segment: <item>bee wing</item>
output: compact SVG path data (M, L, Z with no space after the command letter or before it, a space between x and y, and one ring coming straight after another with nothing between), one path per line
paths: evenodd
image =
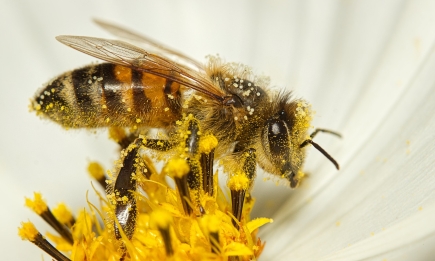
M205 71L204 66L200 63L184 54L174 50L171 48L148 37L116 25L98 19L94 19L94 22L102 28L114 35L123 39L135 42L146 48L154 51L160 55L160 54L171 59L172 60L190 67L198 69Z
M216 100L224 101L225 93L213 85L212 81L205 77L203 72L199 72L160 56L148 52L131 44L118 40L111 40L99 38L80 36L57 36L56 39L62 43L72 48L89 55L111 63L117 64L159 76L173 81L202 93Z

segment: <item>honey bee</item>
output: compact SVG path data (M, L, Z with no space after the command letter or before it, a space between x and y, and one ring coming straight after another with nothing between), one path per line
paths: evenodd
M66 45L79 51L102 60L107 63L94 64L62 74L53 80L37 93L31 105L38 113L56 122L66 128L102 128L106 127L129 128L134 135L124 147L133 142L149 128L161 128L168 133L168 140L141 139L142 144L150 148L159 149L156 145L159 141L165 144L164 149L170 149L180 122L187 114L192 116L187 128L189 132L186 142L187 149L197 154L199 136L207 133L213 135L217 140L217 146L213 152L201 156L198 172L207 172L213 176L213 163L215 158L229 157L235 165L239 165L250 181L254 179L257 163L264 171L288 180L292 188L299 184L301 177L300 172L304 161L306 145L311 144L330 160L339 169L338 163L316 143L311 139L319 132L327 132L338 135L334 132L322 129L318 129L308 136L311 120L310 105L302 99L294 99L289 91L275 92L268 88L267 82L253 75L249 67L233 63L227 63L218 57L209 57L208 64L203 65L150 39L127 30L101 21L96 21L102 28L138 44L133 44L123 41L81 36L57 36L57 40ZM233 197L233 211L236 218L240 219L244 193L249 193L249 188L241 195L236 193ZM213 193L209 178L200 185L194 178L187 179L191 189L202 188L208 193ZM114 188L126 192L131 202L133 197L127 191L135 188L124 184ZM122 173L133 172L133 167L128 164L124 164L128 169L121 169L119 179ZM117 214L121 226L130 222ZM154 52L144 50L139 45L155 50ZM125 163L130 160L125 157Z

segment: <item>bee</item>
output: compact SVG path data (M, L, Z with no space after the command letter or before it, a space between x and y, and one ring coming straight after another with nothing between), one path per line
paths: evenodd
M305 158L306 145L311 144L331 161L339 169L338 163L312 139L319 132L337 133L322 129L315 130L311 135L307 133L310 127L311 116L310 105L302 99L294 99L289 91L274 92L267 85L267 81L253 75L249 67L234 63L227 63L218 57L209 57L208 63L204 65L155 41L125 29L100 21L96 21L103 28L136 44L123 41L81 36L57 36L57 40L66 45L81 52L105 61L105 63L95 64L64 73L53 80L37 93L32 103L33 108L40 114L67 128L127 128L132 130L133 136L127 144L134 143L154 149L159 149L156 143L165 144L164 149L170 149L174 142L180 121L188 115L192 116L186 126L189 134L185 142L188 151L198 155L198 146L200 135L209 134L216 138L217 144L213 151L200 155L199 165L191 164L191 171L197 173L188 179L190 189L204 189L208 194L213 194L210 178L200 184L196 175L205 172L212 176L214 159L227 158L242 170L251 183L255 176L257 163L264 171L288 180L292 188L299 186L301 169ZM168 140L158 140L143 138L137 138L151 128L160 128L168 133ZM249 185L243 192L232 195L234 216L240 220L244 194L249 192ZM133 172L133 164L126 164L133 159L126 156L124 161L126 168L121 169L117 181ZM125 185L115 185L115 189L123 190L133 205L133 196L127 192L135 188ZM120 223L125 229L129 220L122 220L122 211L132 211L131 205L116 213ZM187 204L185 212L192 213L191 204ZM154 51L148 51L138 46L144 46ZM131 153L137 154L138 150L132 148Z

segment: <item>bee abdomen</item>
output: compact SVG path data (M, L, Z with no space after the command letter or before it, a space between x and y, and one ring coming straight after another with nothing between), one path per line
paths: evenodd
M181 100L180 85L167 79L123 66L107 63L88 66L63 74L50 83L38 93L33 103L33 108L38 112L57 122L67 128L89 128L115 126L124 127L136 127L140 126L159 127L167 127L178 119L181 113Z

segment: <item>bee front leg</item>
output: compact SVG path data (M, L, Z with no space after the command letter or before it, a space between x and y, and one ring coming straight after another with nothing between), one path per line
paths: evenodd
M231 176L228 182L228 186L231 191L232 209L232 213L236 220L233 220L233 224L236 228L240 228L237 221L241 221L246 194L249 193L252 187L256 174L256 152L254 148L249 148L242 152L240 159L240 161L243 165L242 166L242 170L235 173Z

